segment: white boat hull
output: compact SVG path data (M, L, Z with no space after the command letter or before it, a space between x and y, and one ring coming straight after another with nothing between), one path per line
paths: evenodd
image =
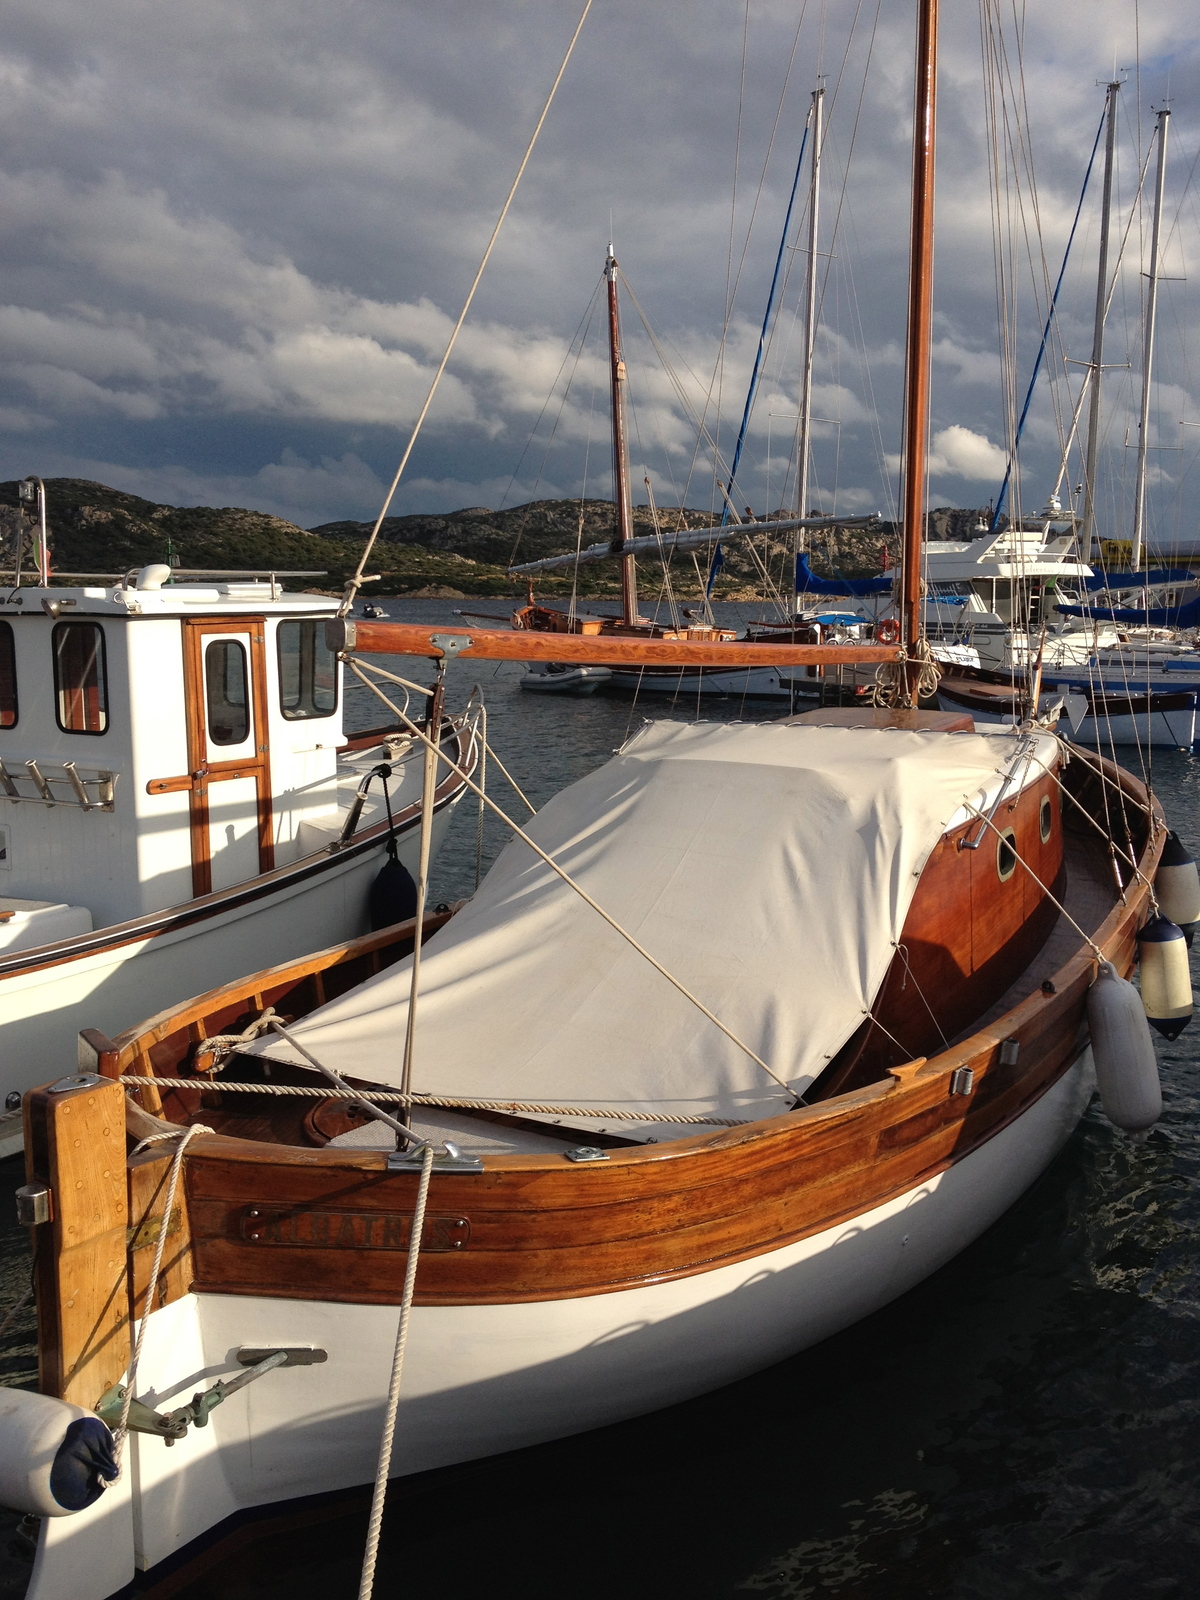
M1086 714L1072 729L1072 739L1077 743L1104 755L1111 746L1133 746L1190 750L1196 740L1196 711L1194 707L1169 710L1154 710L1125 714L1110 713L1100 718ZM1011 725L1019 719L1011 714L989 712L940 690L938 697L939 708L945 711L967 711L977 725ZM1058 693L1043 693L1039 701L1039 713L1044 716L1054 704L1064 697Z
M21 972L0 976L0 1097L76 1070L78 1032L85 1027L115 1032L151 1002L160 1009L264 966L298 958L316 949L350 939L368 931L368 890L383 861L386 840L383 834L371 847L356 855L323 857L317 873L186 925ZM22 1148L20 1111L0 1122L0 1159ZM398 839L399 856L415 877L419 844L418 829L410 826ZM433 848L439 847L450 818L452 803L435 814Z
M521 1304L416 1308L411 1323L392 1470L399 1477L599 1427L710 1391L814 1345L906 1292L977 1238L1040 1176L1074 1129L1092 1091L1090 1049L1012 1125L951 1168L883 1205L796 1244L711 1271L617 1293ZM154 1406L183 1403L194 1390L234 1371L239 1346L312 1345L328 1351L328 1362L270 1373L215 1410L208 1425L169 1450L158 1440L133 1435L123 1480L83 1514L44 1521L28 1600L106 1600L142 1569L154 1568L240 1511L372 1481L397 1322L397 1308L202 1293L185 1296L152 1316L137 1389Z
M667 670L652 668L629 670L613 669L608 687L630 693L664 695L681 698L700 697L775 699L789 704L806 693L813 697L819 693L820 681L814 678L806 691L801 691L788 680L795 674L788 668L784 677L778 669L741 667L725 670L720 668Z
M578 697L590 695L608 682L612 675L608 667L554 663L536 663L528 666L520 681L521 688L530 692Z
M1164 748L1191 750L1196 738L1196 709L1144 712L1133 715L1107 715L1102 718L1085 716L1073 732L1073 741L1104 754L1110 745Z

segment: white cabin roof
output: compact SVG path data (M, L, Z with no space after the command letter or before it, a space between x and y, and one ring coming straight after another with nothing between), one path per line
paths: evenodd
M1092 568L1071 556L1072 532L1052 533L1047 526L1028 529L1009 528L997 533L986 533L971 542L928 541L923 548L931 582L977 581L982 579L1017 580L1033 577L1059 577L1079 579L1091 576Z
M0 594L0 615L37 614L57 605L62 616L87 614L177 616L256 614L261 615L335 615L340 602L337 596L303 593L285 593L279 583L233 580L207 583L187 582L156 588L127 587L120 585L55 586L48 588L32 585Z

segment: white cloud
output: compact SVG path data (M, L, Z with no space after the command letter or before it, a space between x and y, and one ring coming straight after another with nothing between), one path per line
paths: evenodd
M1003 450L985 437L961 425L954 424L933 434L927 459L929 476L944 475L976 481L999 481L1007 464L1007 458ZM892 471L900 471L901 459L900 455L888 455L887 464Z
M10 0L0 52L0 284L0 431L39 443L42 461L90 461L110 482L161 481L157 497L244 499L308 522L369 513L425 391L570 28L557 0L484 8L464 0L217 0L147 12L142 0ZM799 13L789 0L759 0L748 15L745 93L741 95L742 17L713 0L680 9L616 0L593 11L432 413L404 505L496 500L486 484L578 486L589 441L588 488L604 493L606 361L593 336L577 365L567 351L598 271L611 213L620 257L673 359L689 404L648 360L633 308L624 305L637 454L649 465L664 498L708 502L713 466L688 413L703 412L729 456L749 375L813 73L829 74L821 319L816 366L817 437L817 481L885 510L900 417L911 92L911 18L883 8L858 116L869 27L852 41L841 89L834 88L856 0L809 8L772 155L758 184ZM1003 372L996 351L995 260L977 18L943 8L932 471L968 483L999 479L1005 396L1023 393L1101 105L1094 82L1141 47L1143 108L1171 88L1181 124L1200 87L1200 23L1185 0L1135 10L1133 0L1093 0L1084 29L1070 8L1041 5L1022 15L1025 101L1008 112L1038 171L1037 205L1025 174L1007 179L1006 305L1015 317L1016 345ZM790 251L760 397L738 476L748 498L777 500L790 423L769 414L796 411L801 250ZM1135 399L1141 261L1130 247L1109 325L1104 505L1118 521L1128 500L1125 434ZM1174 446L1171 417L1200 417L1191 364L1200 315L1185 284L1164 286L1156 443ZM1060 302L1060 342L1047 367L1087 355L1096 237L1092 195ZM1039 386L1025 440L1026 481L1054 477L1064 404ZM733 268L738 281L719 382L710 394L725 317L734 142L742 130ZM1172 224L1172 275L1200 248L1200 223L1188 208ZM242 467L211 471L236 417ZM1132 85L1122 109L1123 173L1134 160ZM568 402L545 401L563 366L577 374ZM1175 474L1177 457L1162 454L1155 474Z

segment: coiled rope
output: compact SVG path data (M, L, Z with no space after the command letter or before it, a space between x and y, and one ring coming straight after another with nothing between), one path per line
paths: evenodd
M749 1120L550 1104L516 1101L428 1095L418 1092L408 1093L278 1084L137 1075L121 1075L119 1082L130 1087L168 1089L180 1088L277 1096L294 1096L399 1106L405 1108L428 1108L460 1109L577 1117L649 1123L734 1127L748 1125Z
M875 680L868 692L869 704L882 707L895 707L909 704L915 690L915 703L932 697L936 694L942 673L941 666L934 657L927 639L922 637L909 646L908 660L884 663L877 670ZM916 666L915 682L910 682L909 672Z

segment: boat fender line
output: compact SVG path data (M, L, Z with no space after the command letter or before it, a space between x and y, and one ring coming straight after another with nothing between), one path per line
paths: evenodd
M6 1388L0 1391L0 1504L26 1514L47 1517L69 1516L93 1504L118 1473L113 1435L102 1420L78 1406L52 1396Z
M1087 1016L1098 1088L1104 1112L1114 1125L1130 1132L1143 1130L1153 1125L1161 1115L1162 1103L1157 1063L1149 1025L1135 986L1120 977L1112 963L1103 960L1087 998Z
M1174 1040L1188 1024L1193 1014L1193 999L1186 938L1181 927L1163 915L1157 913L1149 919L1137 936L1142 1003L1151 1026L1169 1040Z
M1189 948L1196 926L1200 921L1200 878L1196 863L1175 832L1170 831L1153 881L1161 913L1182 929Z

